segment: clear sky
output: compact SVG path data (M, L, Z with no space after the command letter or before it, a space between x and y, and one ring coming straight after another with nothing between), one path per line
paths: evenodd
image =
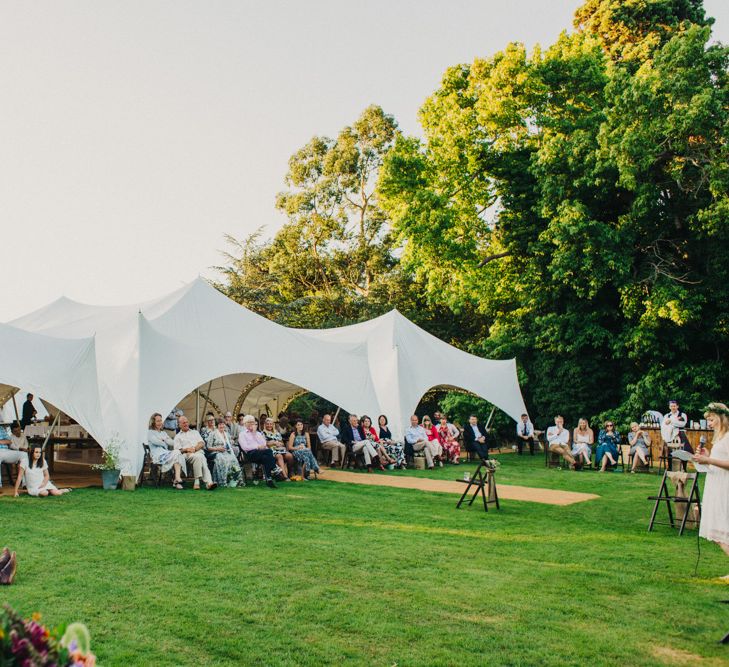
M418 133L417 112L448 66L491 54L512 40L549 45L570 22L580 0L289 0L115 0L0 0L0 214L3 278L0 282L0 321L11 319L63 295L88 303L113 304L145 300L175 289L198 275L213 276L227 232L241 239L263 224L270 234L284 221L274 208L275 194L282 189L289 156L315 135L334 135L373 102L395 116L405 132ZM714 37L729 43L729 2L706 0L707 13L717 18Z

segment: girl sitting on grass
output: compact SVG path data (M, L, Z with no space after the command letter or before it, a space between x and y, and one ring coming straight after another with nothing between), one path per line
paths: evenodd
M49 495L58 496L62 495L71 491L71 488L58 489L49 479L48 467L42 455L42 448L37 445L31 447L29 455L29 462L27 470L21 464L15 486L15 497L19 497L19 489L22 477L24 476L27 491L30 496L45 497Z

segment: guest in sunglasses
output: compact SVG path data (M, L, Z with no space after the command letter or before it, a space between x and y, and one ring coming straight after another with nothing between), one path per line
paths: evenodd
M603 429L600 430L598 437L598 444L596 454L596 463L601 466L599 471L604 472L608 465L616 467L619 454L620 440L620 435L612 421L606 421Z

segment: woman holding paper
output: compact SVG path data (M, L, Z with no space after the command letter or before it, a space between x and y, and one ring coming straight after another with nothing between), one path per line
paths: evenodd
M704 411L708 426L714 430L712 449L710 453L703 447L694 455L693 460L698 464L707 466L700 530L699 535L708 540L716 542L729 557L729 408L723 403L711 402ZM729 580L728 574L722 579Z

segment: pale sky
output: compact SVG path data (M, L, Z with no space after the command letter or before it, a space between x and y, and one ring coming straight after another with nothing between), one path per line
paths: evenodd
M417 112L448 66L493 54L511 40L550 45L562 29L571 27L572 14L581 0L361 0L258 1L204 0L0 0L0 213L3 279L0 283L1 322L11 319L64 295L87 303L114 304L142 301L171 291L199 275L214 276L227 232L241 239L263 224L271 235L284 220L274 209L275 194L282 189L289 156L316 134L333 136L373 102L395 115L405 133L418 133ZM716 18L714 37L729 43L729 2L707 0L707 12Z

